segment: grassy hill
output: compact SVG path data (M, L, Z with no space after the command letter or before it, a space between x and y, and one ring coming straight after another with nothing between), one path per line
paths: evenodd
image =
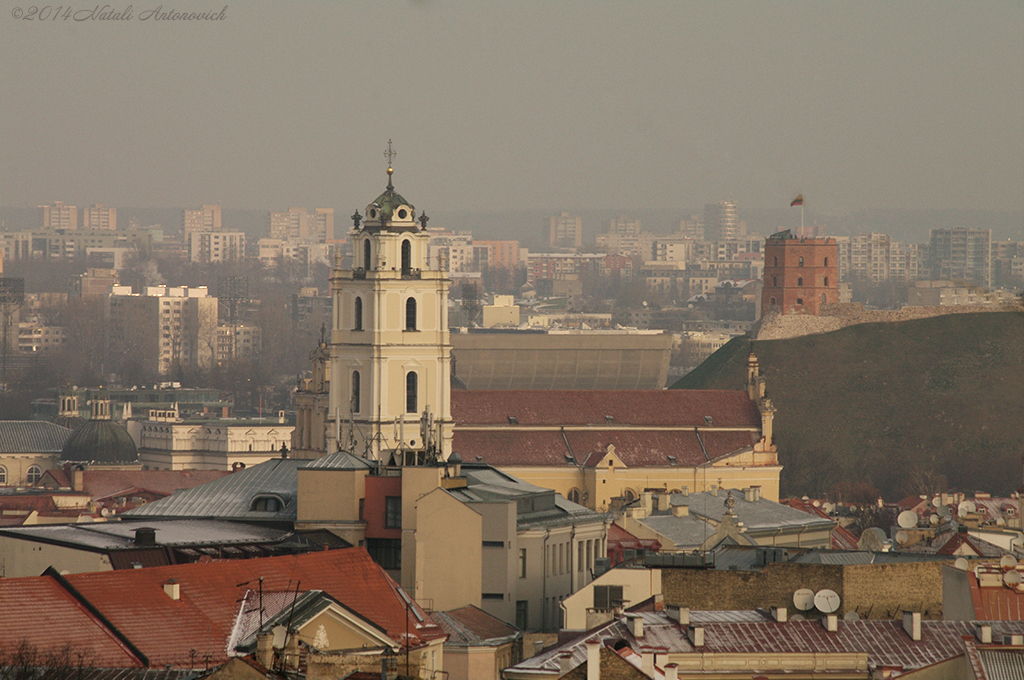
M674 385L674 389L743 389L747 356L753 350L767 379L767 394L778 409L774 425L782 465L782 493L789 495L825 493L840 481L871 483L887 498L945 488L1006 494L1021 486L1024 451L1024 312L951 315L903 322L856 325L831 333L784 340L754 341L744 338L734 339Z

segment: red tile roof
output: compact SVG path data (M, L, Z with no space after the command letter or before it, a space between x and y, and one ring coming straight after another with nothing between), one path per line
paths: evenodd
M533 390L475 391L453 391L451 395L451 410L456 427L470 425L508 425L508 416L516 417L519 425L556 426L606 424L606 416L612 416L614 423L642 426L682 427L707 426L704 416L712 416L716 427L760 428L761 420L756 406L744 391L708 390L625 390L621 391L599 390Z
M0 579L0 598L3 614L0 618L0 646L7 649L24 641L40 652L58 651L68 646L74 654L83 653L86 666L131 668L144 665L121 641L78 601L49 576Z
M487 641L503 640L520 634L518 629L475 606L470 605L460 608L439 613L443 616L437 620L449 635L449 643L477 643Z
M129 641L141 650L153 666L170 665L180 667L194 663L189 650L196 649L199 662L220 663L227 659L226 644L238 613L240 598L262 577L265 590L320 589L388 631L388 635L401 644L408 628L412 647L445 636L438 626L415 603L409 611L397 585L360 547L293 556L201 563L120 571L73 574L64 578ZM3 624L16 631L33 629L53 645L62 644L63 637L37 626L39 611L51 610L51 601L67 602L67 595L57 592L45 599L38 597L23 607L4 607ZM172 579L179 584L180 600L174 601L164 592L163 584ZM36 589L35 579L11 579Z
M518 429L510 427L491 430L454 430L453 451L469 452L494 466L536 466L573 465L596 466L605 456L609 445L614 446L616 456L628 467L668 467L673 465L694 466L749 448L760 437L749 431L721 431L701 432L704 449L693 431L608 429L578 430L540 430ZM574 460L566 460L565 455L572 455ZM675 458L674 463L668 459L669 455Z
M226 471L204 470L85 470L83 478L83 490L94 497L107 497L122 491L133 489L144 489L158 494L169 495L176 490L192 488L232 473Z

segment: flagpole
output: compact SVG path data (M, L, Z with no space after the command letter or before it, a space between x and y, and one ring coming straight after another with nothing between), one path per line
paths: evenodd
M801 235L803 235L804 231L804 206L802 201L801 203Z

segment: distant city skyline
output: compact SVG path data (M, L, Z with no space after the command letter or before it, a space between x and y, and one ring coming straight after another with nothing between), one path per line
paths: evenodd
M0 159L0 206L32 207L60 200L75 205L178 207L219 204L228 209L283 210L290 206L362 206L385 185L383 150L393 139L396 188L435 211L672 209L734 199L742 210L784 207L801 193L809 210L839 215L865 209L980 208L1003 211L1024 211L1024 31L1024 5L1012 2L793 2L587 3L568 1L531 4L411 1L387 7L368 2L229 5L222 21L170 22L140 21L141 5L132 21L17 21L9 11L0 22ZM185 11L209 11L202 3L185 2Z

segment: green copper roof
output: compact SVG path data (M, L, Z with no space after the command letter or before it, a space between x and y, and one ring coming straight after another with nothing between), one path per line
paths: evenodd
M411 211L414 207L407 200L395 191L389 175L389 180L386 190L374 200L373 204L377 206L380 211L379 219L382 224L392 220L394 212L399 206L406 205Z

